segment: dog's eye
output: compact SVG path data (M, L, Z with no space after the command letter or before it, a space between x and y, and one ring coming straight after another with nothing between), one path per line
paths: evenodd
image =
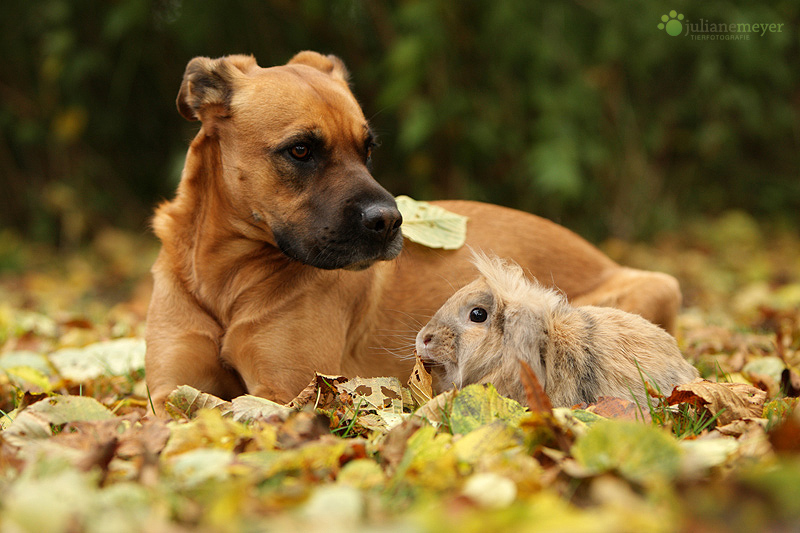
M312 152L311 148L308 144L302 143L298 143L290 148L289 151L290 155L295 159L299 161L307 161L311 156Z
M469 316L470 321L478 323L481 323L486 321L488 317L488 314L486 310L480 307L476 307L471 310Z

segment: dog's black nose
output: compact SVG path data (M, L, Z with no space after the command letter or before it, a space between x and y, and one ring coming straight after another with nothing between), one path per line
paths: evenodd
M369 230L382 235L384 238L388 238L398 231L402 223L402 216L396 207L381 205L372 205L365 208L362 212L362 224Z

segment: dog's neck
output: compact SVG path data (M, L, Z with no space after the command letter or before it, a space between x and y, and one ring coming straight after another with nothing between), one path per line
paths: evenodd
M275 244L273 235L267 226L239 217L231 202L223 181L220 145L217 139L207 135L202 128L190 146L183 174L175 199L159 206L153 224L156 234L173 257L179 257L180 271L176 273L183 283L222 324L227 323L234 312L237 299L254 285L262 284L265 278L284 275L296 277L304 270L317 271L286 257Z

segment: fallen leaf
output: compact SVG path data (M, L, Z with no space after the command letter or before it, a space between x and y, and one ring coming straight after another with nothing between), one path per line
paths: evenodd
M165 408L168 414L176 419L192 419L202 409L218 409L225 415L232 413L232 404L213 395L202 392L188 385L183 385L174 390L168 397L165 403Z
M386 476L381 466L372 459L366 458L361 458L348 462L338 474L336 479L337 483L354 487L359 489L366 490L380 487L386 480Z
M532 412L540 412L552 414L553 408L551 401L545 392L538 379L528 363L520 359L520 377L526 392L528 407Z
M423 426L423 422L417 417L407 419L397 426L393 428L381 439L379 447L380 455L391 469L395 469L404 457L409 438Z
M483 458L490 457L519 446L523 443L520 432L500 420L480 427L463 436L454 443L453 451L460 462L467 464L474 465Z
M725 425L737 419L750 418L757 418L761 416L767 393L751 385L740 383L718 383L705 380L697 380L677 387L667 400L669 405L674 405L682 403L689 403L697 407L705 407L713 416L718 414L717 425Z
M796 452L800 451L800 405L797 405L792 411L784 420L769 432L769 440L773 448L776 452L783 453Z
M517 486L511 479L494 473L488 472L474 474L467 479L462 493L473 501L483 507L493 509L501 509L510 506L516 498L517 494Z
M652 419L649 410L646 405L641 407L634 402L622 398L602 396L598 398L597 402L586 407L585 411L610 419L622 419L642 421L646 423L651 423Z
M663 430L652 426L621 420L605 420L592 425L584 435L578 438L572 449L572 455L579 463L593 472L598 473L617 470L629 480L645 484L670 480L678 474L680 465L681 451L675 439Z
M46 356L40 353L31 351L14 351L0 355L0 370L10 369L17 367L27 367L35 369L46 375L51 375L53 372L53 368Z
M434 397L425 404L415 411L414 415L427 421L435 425L438 425L449 420L452 407L453 400L458 393L455 389L451 389Z
M66 348L55 352L49 355L49 359L56 368L61 376L78 382L93 379L102 375L126 375L144 368L145 344L144 339L134 338L124 338L95 343L82 348Z
M253 438L254 431L251 427L235 422L230 418L225 418L221 411L213 409L202 409L195 413L195 417L187 422L171 425L169 438L162 452L162 457L168 458L180 455L193 450L203 448L215 448L232 451L243 441ZM275 443L274 432L271 444Z
M404 218L401 228L403 236L414 242L432 248L440 248L448 250L458 249L464 245L466 239L467 223L468 218L446 210L438 206L429 203L414 200L407 196L397 196L396 200L398 208Z
M305 475L310 480L333 479L345 463L357 459L363 459L366 455L364 441L359 439L339 439L330 436L316 440L307 442L297 447L278 451L258 451L239 454L237 460L243 464L254 467L263 480L286 474L297 476Z
M299 511L300 516L307 521L304 527L298 529L317 530L323 530L326 525L332 522L336 523L340 531L356 530L360 518L365 510L365 497L357 488L346 485L325 485L315 488L311 495ZM311 525L316 523L318 528Z
M482 425L490 423L496 420L502 420L513 424L517 423L527 411L518 402L500 395L492 384L472 384L459 391L453 400L449 421L451 431L456 434L466 434Z
M437 432L433 426L422 426L408 438L404 454L393 475L394 483L410 486L422 487L426 490L442 490L454 487L458 479L458 462L452 446L452 435Z
M713 438L683 440L678 443L684 453L681 462L681 471L683 476L689 478L697 478L705 475L708 469L724 464L739 449L740 445L735 438L717 435Z
M344 376L334 376L315 373L314 379L286 406L293 409L300 409L305 406L310 404L315 408L324 408L328 407L334 403L338 394L338 390L336 386L342 383L346 383L350 379Z
M298 447L308 442L317 440L326 435L330 435L330 430L329 421L325 416L307 408L303 410L291 413L287 420L279 427L277 435L277 442L278 446L284 449L289 449Z
M753 359L744 365L741 371L745 374L757 374L769 376L774 381L778 383L780 382L782 373L787 366L781 358L773 356L766 356Z
M5 372L16 386L29 392L38 391L48 393L52 391L52 386L47 375L38 369L27 366L18 366L18 367L5 368Z
M739 437L746 433L756 426L765 429L767 424L767 419L763 418L749 418L736 420L728 424L716 427L714 431L726 436Z
M337 391L344 391L350 394L354 399L354 403L357 403L360 398L370 408L380 411L388 411L398 414L403 412L403 396L399 379L392 377L366 378L357 377L336 385Z
M433 396L432 385L432 377L425 367L423 362L415 350L415 363L408 381L407 385L415 402L419 406L424 405L430 401Z
M169 470L173 481L183 488L193 488L210 481L221 481L231 477L230 467L235 457L233 452L227 449L211 448L197 448L180 454L170 463Z
M231 403L231 409L233 420L237 422L259 420L266 420L272 417L276 417L284 421L294 410L285 406L261 397L250 395L243 395L233 399Z
M19 412L15 419L3 433L4 439L10 443L19 446L30 440L47 438L53 435L52 426L60 426L69 422L105 420L113 418L113 414L107 408L91 397L72 396L52 396L33 404Z

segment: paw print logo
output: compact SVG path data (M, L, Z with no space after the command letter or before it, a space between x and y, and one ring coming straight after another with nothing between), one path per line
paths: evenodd
M657 25L659 30L664 30L671 36L677 36L681 34L682 30L682 25L681 21L685 18L683 14L678 14L675 10L671 10L668 15L666 14L661 17L662 22Z

